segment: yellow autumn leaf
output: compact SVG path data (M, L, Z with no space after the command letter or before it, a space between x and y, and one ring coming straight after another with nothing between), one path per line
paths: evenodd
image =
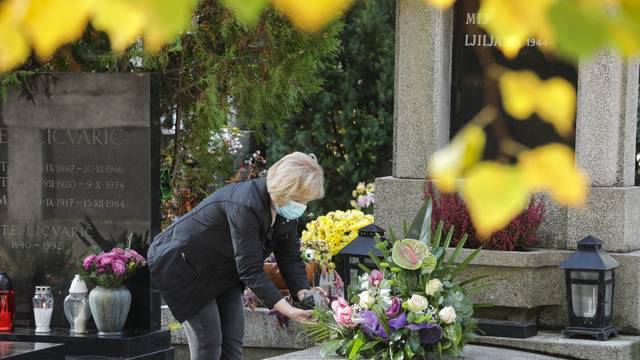
M482 26L497 39L503 52L507 57L512 58L517 55L521 47L525 45L530 37L536 37L542 40L550 40L549 37L552 31L547 19L549 10L556 0L481 0L478 16L486 22Z
M112 50L117 53L123 52L141 34L146 22L146 16L143 10L133 2L126 0L95 0L95 14L92 20L93 26L99 30L104 31L108 34L110 41Z
M482 128L476 125L471 124L462 129L454 138L448 146L434 153L429 162L429 175L434 180L437 187L444 192L453 192L457 180L467 168L479 161L482 156L485 147L486 137Z
M572 84L560 77L554 77L541 83L537 93L536 111L543 120L552 124L558 133L567 138L573 131L573 126L575 118L576 102L576 92Z
M15 28L0 24L0 71L8 71L21 64L27 59L30 53L30 49L24 35L14 29Z
M449 8L456 0L424 0L426 3L439 9L444 10Z
M526 207L528 199L528 190L517 167L510 165L505 165L492 162L481 162L471 168L468 172L463 185L463 196L467 204L474 225L480 238L486 239L492 234L505 226Z
M159 50L163 45L172 40L188 28L191 22L194 9L198 0L139 0L138 2L147 16L147 23L144 32L144 40L146 49L153 52Z
M47 58L51 56L59 46L77 39L83 32L89 19L92 10L93 0L31 0L25 14L23 24L33 46L35 51L40 58Z
M499 84L504 108L507 113L519 120L527 120L535 111L542 120L551 124L561 136L567 137L571 135L575 118L576 100L576 92L572 84L560 77L554 77L544 81L539 79L535 73L528 71L506 71L501 75Z
M502 97L503 106L508 113L515 118L520 120L524 120L530 117L535 110L538 90L540 86L540 81L537 75L531 71L506 71L500 78L499 86Z
M553 199L557 202L564 205L576 207L583 206L587 198L588 179L585 173L580 169L576 167L573 150L564 144L554 143L545 145L523 153L519 156L518 162L518 166L521 170L525 182L530 191L534 192L539 191L544 191L549 192Z
M16 0L11 0L0 3L0 71L6 71L10 70L24 62L28 57L30 53L30 47L24 34L19 29L19 23L24 15L25 6L24 2Z
M272 0L274 8L287 16L296 27L306 32L313 33L318 31L325 27L328 23L342 16L353 0Z

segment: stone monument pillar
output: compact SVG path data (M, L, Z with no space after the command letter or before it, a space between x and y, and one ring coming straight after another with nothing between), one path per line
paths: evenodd
M396 23L396 40L393 167L393 176L376 179L376 222L386 229L401 230L403 219L410 219L421 204L421 194L425 179L428 156L448 143L449 132L451 61L451 54L453 31L453 10L441 12L424 4L422 0L402 0L397 2Z
M576 246L576 242L590 234L602 239L605 247L622 265L616 272L616 286L614 298L614 323L626 333L640 334L640 281L637 275L640 271L640 187L634 184L636 124L637 119L639 71L638 60L626 61L609 51L604 51L587 60L581 61L577 70L577 107L575 139L576 163L588 173L591 180L587 205L580 209L568 209L548 202L547 215L541 231L540 250L528 252L487 251L472 263L473 271L490 272L496 284L482 300L496 305L501 312L510 310L524 315L524 321L532 321L542 328L560 328L567 322L564 274L557 266ZM453 63L472 61L455 53L457 15L451 10L440 12L429 7L419 0L397 0L393 176L376 179L376 224L401 234L402 221L411 219L421 204L428 158L449 141L453 120L451 113ZM575 81L575 69L566 65L560 65L570 81ZM532 289L537 289L531 297L526 293ZM457 4L473 1L459 0ZM550 75L544 67L541 72Z

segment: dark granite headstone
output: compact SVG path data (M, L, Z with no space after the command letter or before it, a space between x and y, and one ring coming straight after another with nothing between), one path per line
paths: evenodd
M63 312L63 300L74 275L79 269L78 263L94 246L107 250L132 238L134 248L145 254L150 240L159 230L159 124L157 87L153 76L146 74L108 74L66 73L32 77L30 94L14 88L3 103L0 119L0 269L8 271L13 280L16 292L17 326L33 326L31 299L35 285L50 285L55 296L53 327L68 327ZM144 268L130 283L133 301L126 328L130 330L151 330L159 328L159 296L151 290L148 271Z
M550 45L539 39L531 38L515 59L506 59L498 48L496 39L486 33L480 25L486 20L479 17L477 13L479 8L478 0L458 0L454 8L454 27L452 57L451 106L451 137L455 134L475 116L490 101L489 97L499 96L494 81L485 81L485 64L494 63L515 70L531 69L543 79L559 76L569 81L575 86L577 85L577 69L572 65L545 54L540 50ZM535 146L553 141L562 142L572 146L575 138L563 139L554 130L550 124L543 122L534 115L530 120L521 121L511 118L501 107L500 116L504 118L511 134L515 139L529 146ZM497 152L496 142L492 132L488 131L489 137L485 155L493 158Z

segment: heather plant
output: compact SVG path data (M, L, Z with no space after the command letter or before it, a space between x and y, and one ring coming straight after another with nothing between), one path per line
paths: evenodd
M90 255L84 258L80 274L83 279L98 286L110 288L115 288L125 285L126 281L130 278L141 268L146 265L146 261L144 257L134 250L130 249L125 249L117 247L108 252L102 252Z
M546 209L542 201L538 198L532 198L529 202L528 206L505 227L485 239L479 237L471 219L468 208L463 199L458 193L437 193L431 181L429 180L425 183L424 198L431 198L433 202L432 213L432 226L442 221L446 228L453 228L452 246L456 246L463 236L469 235L464 247L473 248L481 247L487 250L494 250L513 251L536 245L539 239L538 230L545 216Z

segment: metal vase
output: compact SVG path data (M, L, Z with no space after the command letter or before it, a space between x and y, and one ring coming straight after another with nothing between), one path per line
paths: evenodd
M126 287L108 288L97 286L89 293L89 301L91 312L98 330L98 335L109 336L120 335L123 329L127 318L131 303L131 293Z

